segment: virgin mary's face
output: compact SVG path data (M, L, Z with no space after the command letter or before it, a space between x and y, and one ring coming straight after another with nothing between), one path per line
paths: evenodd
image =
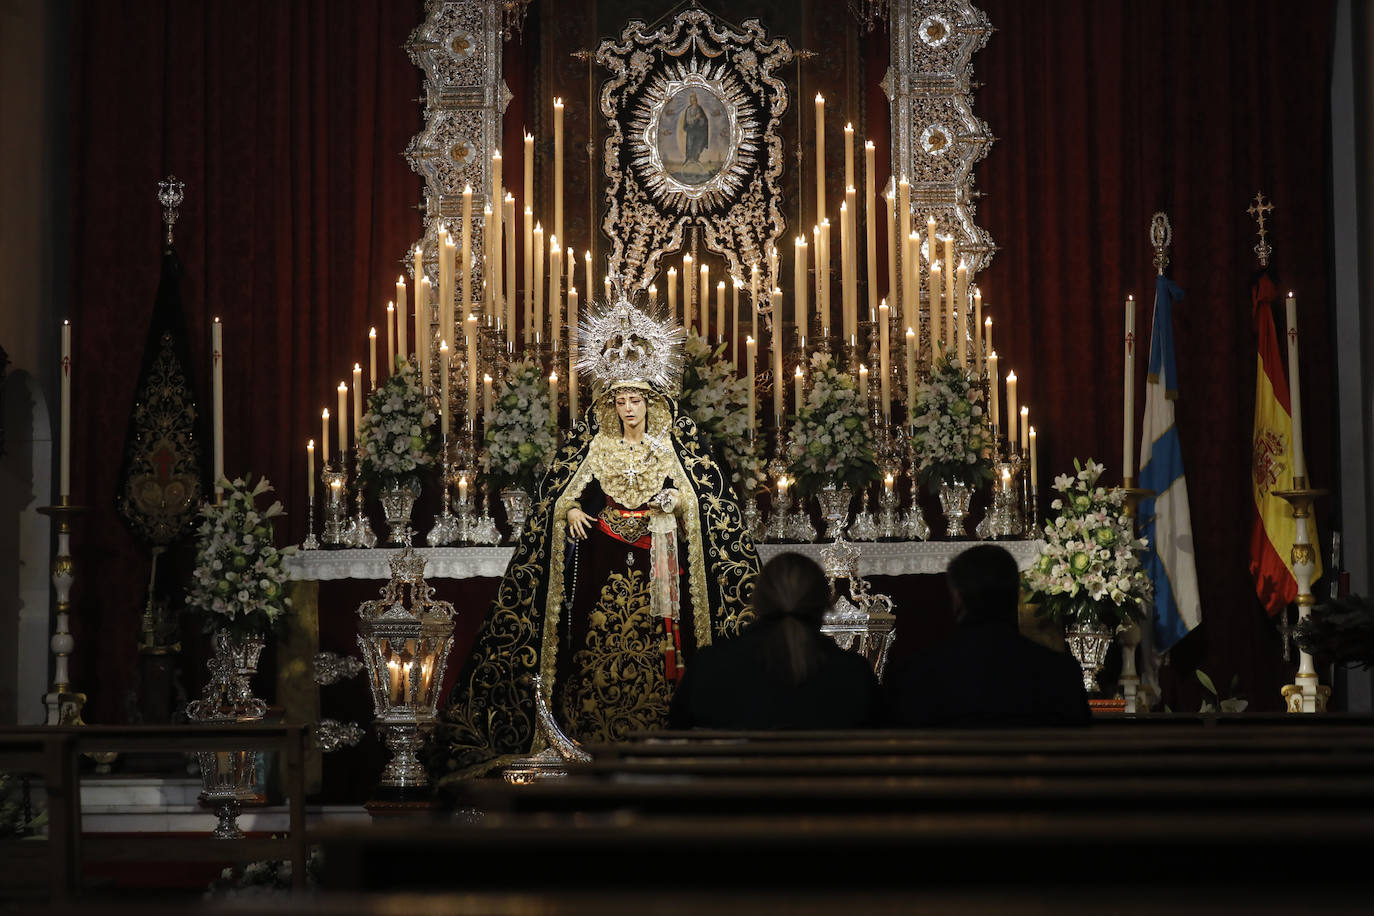
M646 402L642 395L636 393L623 391L616 394L615 399L616 410L626 433L643 430L646 413Z

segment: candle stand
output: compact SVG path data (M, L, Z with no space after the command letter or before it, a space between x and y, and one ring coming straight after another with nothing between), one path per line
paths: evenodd
M452 641L454 608L450 602L432 600L433 591L423 579L425 559L408 544L390 559L391 577L378 599L359 605L358 643L368 672L377 728L392 755L381 778L382 794L394 798L412 797L428 786L427 773L417 754L427 734L435 728L440 689Z
M466 525L450 513L451 487L454 481L453 470L453 456L448 437L445 432L441 445L442 460L440 471L441 510L426 538L426 542L430 547L446 546L464 538Z
M911 436L907 435L905 444L906 462L908 468L910 484L910 506L902 517L902 535L906 540L917 541L926 541L930 539L931 532L920 505L920 485L917 479L917 458Z
M54 631L49 643L54 662L53 684L43 699L47 710L46 725L83 725L82 711L87 695L74 691L69 681L69 659L74 649L74 639L70 631L71 591L75 578L75 563L70 548L70 535L75 517L87 511L86 507L68 505L65 497L60 505L39 507L38 512L56 519L58 525L57 548L51 567L51 575L56 597Z
M872 512L865 508L866 495L861 489L859 493L860 507L848 529L848 536L855 541L876 541L879 536L879 527Z
M773 495L773 501L768 521L763 533L764 540L772 542L786 541L791 539L795 523L791 509L792 503L792 497L790 491L782 488Z
M338 548L349 546L345 540L346 492L347 476L341 460L338 466L333 468L327 466L321 475L325 490L325 501L323 517L322 540L325 547Z
M879 505L878 536L880 540L890 541L898 539L900 530L898 525L897 508L897 500L895 490L895 486L891 487L884 485L879 494Z
M1311 583L1316 569L1316 551L1310 540L1308 520L1311 516L1313 503L1317 497L1327 495L1327 490L1308 488L1306 478L1295 477L1293 490L1272 491L1276 495L1290 503L1296 530L1295 540L1291 550L1292 567L1298 588L1297 601L1299 624L1309 618L1316 599L1311 590ZM1282 686L1282 692L1289 713L1321 713L1326 712L1331 687L1319 685L1313 657L1299 645L1299 667L1295 683Z
M500 533L488 510L491 500L490 494L482 502L481 514L471 520L467 529L466 539L473 544L492 546L500 544Z
M1137 669L1136 650L1142 638L1140 624L1133 621L1117 627L1117 639L1121 646L1122 670L1118 678L1125 704L1125 713L1132 714L1141 711L1141 695L1142 687ZM1135 487L1135 478L1128 476L1123 479L1122 491L1125 495L1123 506L1125 515L1132 520L1131 533L1136 534L1137 509L1141 500L1154 495L1154 491ZM1150 707L1147 699L1145 709Z
M980 537L991 539L1019 538L1026 530L1020 511L1018 478L1021 471L1019 458L1013 455L1011 459L993 464L993 481L992 504L979 530Z
M742 519L745 533L755 540L762 535L760 528L761 517L756 493L746 493L741 502Z
M301 549L306 550L312 550L319 549L320 544L315 535L315 521L314 517L315 501L313 494L307 498L307 533L301 545Z
M355 516L347 523L346 540L350 546L362 548L376 547L377 539L364 508L364 494L362 484L362 449L357 449L355 460Z

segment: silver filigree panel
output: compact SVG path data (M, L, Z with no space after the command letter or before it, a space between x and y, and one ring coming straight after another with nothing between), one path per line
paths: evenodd
M484 251L483 209L491 201L492 151L499 148L502 113L509 97L502 76L501 2L497 0L426 0L424 22L413 31L406 47L412 62L424 72L425 127L410 142L405 153L409 165L425 179L424 232L401 258L413 279L412 254L415 245L423 248L425 273L438 288L437 229L442 222L456 235L461 231L462 194L466 184L473 188L472 250ZM474 297L480 295L482 263L474 258Z
M973 166L986 155L995 138L971 108L972 56L987 43L993 28L984 13L967 0L893 0L891 24L891 68L885 83L891 109L893 137L893 175L906 175L911 182L913 225L924 226L928 216L934 215L941 235L953 233L959 252L968 260L970 285L977 272L988 264L997 249L989 234L975 222L976 206Z
M595 59L612 73L601 91L601 111L609 128L603 155L607 208L602 227L612 241L607 270L622 277L627 289L648 287L663 256L682 248L688 229L697 228L707 249L725 258L733 275L746 280L752 263L766 270L766 253L784 233L780 186L783 163L780 123L788 104L788 90L776 71L794 56L786 39L769 37L758 20L748 20L738 31L699 8L689 8L655 30L633 19L616 40L602 41Z

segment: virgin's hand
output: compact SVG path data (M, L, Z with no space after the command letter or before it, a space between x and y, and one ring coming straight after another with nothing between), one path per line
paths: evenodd
M579 508L574 507L569 510L567 515L568 527L570 533L573 538L578 540L585 539L589 534L592 522L591 517Z
M680 492L672 487L663 491L662 511L669 514L675 512L681 502Z

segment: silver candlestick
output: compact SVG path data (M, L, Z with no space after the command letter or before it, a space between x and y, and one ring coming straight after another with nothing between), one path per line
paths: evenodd
M301 549L306 550L312 550L319 549L320 544L315 535L314 527L315 523L314 516L315 501L313 491L308 498L307 503L307 533L301 545Z
M897 500L895 492L895 486L891 484L894 478L890 473L885 479L884 485L880 492L879 499L879 507L878 536L880 540L892 540L898 538L897 507Z
M347 546L345 540L346 493L347 477L342 460L334 467L326 467L321 476L325 489L325 499L323 519L322 539L325 546L337 548Z
M355 463L356 472L355 479L355 515L348 525L347 539L350 546L364 548L374 548L377 542L377 537L371 526L365 511L365 497L362 485L362 449L357 449Z
M441 510L426 538L428 545L432 547L445 546L453 543L462 537L460 522L450 513L450 507L452 476L452 464L450 446L447 433L444 433L441 445L442 459L440 477L441 499Z

